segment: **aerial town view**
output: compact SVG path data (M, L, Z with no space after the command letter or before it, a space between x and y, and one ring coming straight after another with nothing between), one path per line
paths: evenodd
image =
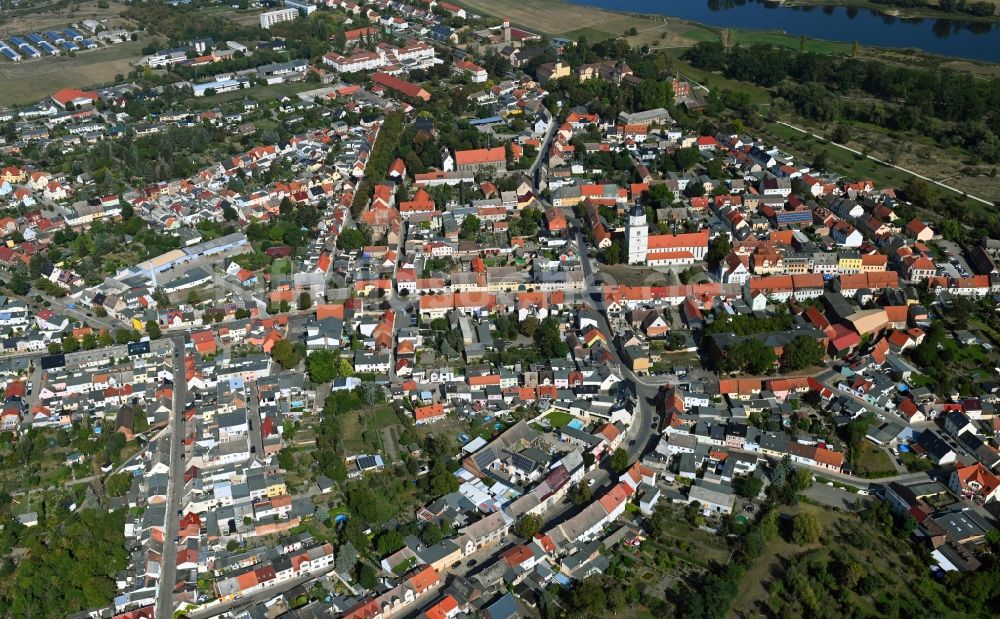
M942 618L1000 615L1000 0L1 0L0 28L0 619L231 619Z

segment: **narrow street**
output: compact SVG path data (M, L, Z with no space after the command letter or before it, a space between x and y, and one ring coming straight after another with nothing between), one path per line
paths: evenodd
M180 508L184 469L184 461L181 453L184 431L183 413L185 409L187 395L186 382L184 377L185 341L184 336L176 336L171 339L174 345L173 366L174 373L173 392L173 402L169 424L169 435L164 434L163 439L169 442L169 462L170 470L168 483L165 533L155 611L156 617L170 617L174 611L173 592L176 581L176 539L178 534L179 520L177 513Z
M263 440L261 432L260 398L258 388L255 380L249 382L248 399L248 409L249 437L253 459L259 462L263 462Z
M655 438L655 431L653 420L655 406L654 401L661 385L666 384L667 379L662 377L640 377L624 364L615 345L609 345L609 350L614 359L616 374L630 383L634 389L636 403L632 421L626 433L625 440L630 462L638 460L647 449L652 447L652 443ZM591 260L586 251L586 245L582 233L577 231L576 235L577 251L583 265L585 284L584 303L599 316L601 331L613 337L614 333L600 305L600 290L595 284L595 277Z
M324 576L333 570L333 565L322 570L302 576L283 581L278 585L266 588L247 596L223 603L186 613L184 614L190 619L207 619L229 611L237 611L268 600L278 595L310 580ZM166 616L157 613L157 618Z

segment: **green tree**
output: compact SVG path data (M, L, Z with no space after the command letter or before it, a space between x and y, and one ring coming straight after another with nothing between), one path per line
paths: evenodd
M909 177L904 185L903 190L904 197L918 207L929 208L934 198L934 191L930 184L923 180L915 177Z
M730 238L728 234L722 233L712 240L707 251L705 259L710 269L714 271L718 269L720 264L732 251L732 246Z
M511 530L517 536L523 539L530 540L540 531L542 523L541 516L534 514L526 514L519 519L513 526Z
M363 563L359 575L359 583L366 589L371 590L377 585L377 576L375 571L369 563Z
M341 573L348 573L352 571L357 563L358 559L358 552L351 542L346 542L340 546L337 550L335 558L335 569Z
M459 237L464 240L472 240L476 239L482 229L482 224L479 218L474 215L467 215L462 223Z
M649 201L650 205L657 209L671 207L675 199L674 195L665 184L655 184L650 186L645 195Z
M388 530L378 536L376 543L376 547L379 555L384 556L388 555L402 549L405 545L405 540L403 535L397 530Z
M46 265L47 261L44 254L41 253L37 253L32 255L29 262L29 274L32 279L36 279L40 277L43 269Z
M590 485L584 482L573 484L569 490L568 495L571 501L574 505L581 506L589 504L592 500L593 493Z
M549 316L544 319L540 324L535 336L536 343L543 358L549 359L554 358L563 358L568 354L569 350L568 346L562 337L559 326L559 322L553 317Z
M365 234L360 230L356 228L349 228L342 231L337 239L337 247L343 251L349 252L356 251L366 245L369 241Z
M87 332L82 339L82 347L86 350L92 350L97 347L98 343L98 337L92 332Z
M629 465L629 457L627 452L622 448L617 448L612 455L610 465L612 470L617 473L625 472Z
M312 305L312 298L309 293L305 291L299 294L298 301L298 310L303 311L309 309Z
M813 338L803 335L794 338L788 345L783 348L781 359L781 363L783 371L795 371L818 364L822 361L824 354L822 346Z
M27 295L31 289L31 282L21 273L19 272L14 274L9 282L8 286L13 293L20 296Z
M318 384L330 382L337 377L337 372L340 360L339 355L335 351L322 349L314 351L309 354L306 360L307 370L311 381Z
M618 240L614 240L611 244L604 248L601 253L601 257L604 263L611 265L621 264L624 254L622 243Z
M147 334L151 340L156 340L161 338L162 333L159 325L156 320L148 320L145 325L145 330Z
M125 510L114 511L85 509L77 513L58 512L60 508L53 506L50 512L59 516L47 518L47 525L39 528L31 544L31 550L15 565L6 565L4 588L0 592L0 608L4 617L48 617L67 616L83 609L104 606L115 594L114 576L128 564L128 554L121 538L125 520ZM66 578L70 568L73 572L73 578Z
M737 371L759 374L767 373L773 370L777 359L773 349L754 337L748 337L732 345L721 360L721 369L728 372Z
M822 171L827 170L829 163L829 150L823 149L816 154L811 164L811 168Z
M421 540L425 546L429 547L437 544L441 542L443 538L443 534L440 526L436 523L430 523L425 526L421 534Z
M131 486L132 476L126 472L120 472L108 477L105 483L105 490L110 496L117 497L121 497L125 495Z
M804 545L814 543L818 541L820 536L820 525L815 515L807 512L794 515L791 521L791 527L790 538L793 543L800 545Z
M739 495L748 498L753 498L758 496L763 488L763 480L753 474L752 476L738 477L734 481L735 488Z
M286 370L296 368L302 359L302 356L289 340L283 339L275 343L271 351L272 358L280 364Z

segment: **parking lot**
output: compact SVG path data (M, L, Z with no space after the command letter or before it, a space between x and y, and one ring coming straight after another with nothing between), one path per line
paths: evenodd
M963 255L962 250L956 243L945 240L941 240L937 242L945 257L945 261L938 261L938 270L939 274L946 275L950 277L968 277L976 273L970 266Z

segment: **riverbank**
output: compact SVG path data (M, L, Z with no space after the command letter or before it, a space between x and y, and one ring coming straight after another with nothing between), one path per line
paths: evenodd
M946 11L927 7L907 7L876 3L869 0L774 0L776 4L792 7L798 6L803 7L818 8L830 6L838 6L870 10L889 16L904 19L947 19L960 21L1000 23L1000 0L987 0L997 7L996 15L990 16L979 16L961 12Z
M456 4L474 12L499 18L507 17L513 26L553 37L559 37L575 40L582 35L593 41L612 37L627 38L632 45L647 45L659 47L688 47L700 41L718 40L718 35L713 29L697 24L658 15L645 15L607 10L569 3L562 0L546 0L542 2L523 0L457 0ZM634 27L636 34L627 35Z
M582 35L591 40L613 37L626 39L633 46L648 46L653 49L677 49L689 47L701 41L718 41L725 31L732 44L767 44L795 49L803 48L814 53L853 55L894 64L961 71L982 77L1000 77L1000 65L988 62L936 55L919 50L860 45L856 51L853 43L799 37L772 30L731 29L709 26L692 21L668 16L625 12L571 3L564 0L457 0L457 4L473 12L499 18L507 17L514 26L549 36L574 40ZM792 2L810 2L814 0L788 0ZM815 0L830 3L838 0ZM635 34L627 34L635 27Z

